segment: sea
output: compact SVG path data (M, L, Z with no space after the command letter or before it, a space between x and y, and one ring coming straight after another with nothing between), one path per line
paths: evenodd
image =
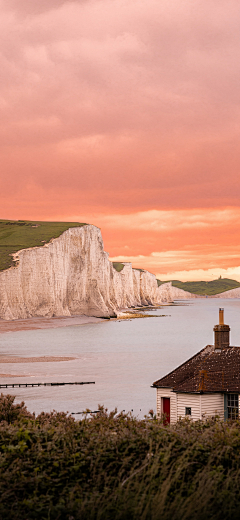
M16 395L16 402L25 401L28 409L37 414L54 410L67 412L77 419L84 417L86 410L97 411L98 405L102 405L110 411L115 410L129 412L142 419L151 410L156 411L156 389L151 387L154 381L162 377L181 364L205 346L213 343L213 328L218 322L218 309L223 307L225 311L225 321L231 328L231 345L240 345L240 299L201 298L199 299L179 301L155 310L145 311L155 316L147 318L113 321L105 320L98 323L71 326L52 329L45 329L0 333L0 361L2 356L36 357L41 356L72 356L75 360L56 362L22 363L1 364L0 373L14 374L20 377L0 377L0 383L76 382L94 382L95 384L78 386L40 387L1 389L1 392Z

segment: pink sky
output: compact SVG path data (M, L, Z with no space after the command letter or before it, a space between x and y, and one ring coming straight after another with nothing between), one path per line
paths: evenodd
M240 151L239 143L240 117L239 101L240 93L240 13L238 0L195 0L20 0L0 0L1 47L0 60L0 145L1 165L0 188L0 218L25 219L80 220L101 226L106 249L112 258L131 260L135 266L147 268L161 277L201 278L209 279L221 274L240 279L239 239Z

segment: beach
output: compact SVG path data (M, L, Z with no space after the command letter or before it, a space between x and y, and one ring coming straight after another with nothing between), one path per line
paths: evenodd
M83 316L63 317L54 317L50 318L40 317L36 317L24 319L10 320L4 320L0 319L0 333L14 332L18 331L29 330L41 329L56 328L72 326L76 325L77 326L93 323L99 323L105 321L104 319L98 318L81 315Z

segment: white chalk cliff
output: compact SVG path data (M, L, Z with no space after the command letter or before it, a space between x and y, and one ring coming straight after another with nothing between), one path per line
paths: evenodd
M163 289L160 293L162 298L166 297L165 301L163 298L162 302L166 301L166 302L178 300L183 300L188 299L199 298L199 296L195 294L189 292L178 288L173 286L171 282L169 282L160 286L159 289Z
M59 237L41 247L37 247L21 250L14 256L17 260L16 266L0 272L0 318L8 320L38 316L59 316L86 315L100 317L107 317L116 316L119 310L141 305L158 304L176 299L187 299L195 296L173 287L169 282L158 287L156 276L148 272L133 269L131 263L125 263L121 272L117 272L108 258L108 254L104 251L102 238L100 229L92 225L86 225L82 227L70 228Z
M226 291L222 293L217 294L211 297L216 298L240 298L240 287Z

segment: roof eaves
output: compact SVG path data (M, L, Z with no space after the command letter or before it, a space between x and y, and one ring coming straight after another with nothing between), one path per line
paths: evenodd
M211 347L211 351L214 348L213 345L206 345L206 346L190 358L173 370L161 378L153 383L152 387L158 387L157 384L161 381L175 373L177 371L195 358L197 357L207 349ZM167 386L166 387L167 389Z
M160 387L155 385L155 383L154 383L149 387L154 388L168 389L172 389L174 392L173 388L173 385L169 386L162 386Z
M205 394L212 394L219 393L223 394L228 393L232 393L234 392L231 390L215 390L201 391L197 391L191 390L193 391L179 390L173 390L175 393L180 394L197 394L201 395ZM236 391L233 393L240 393Z

